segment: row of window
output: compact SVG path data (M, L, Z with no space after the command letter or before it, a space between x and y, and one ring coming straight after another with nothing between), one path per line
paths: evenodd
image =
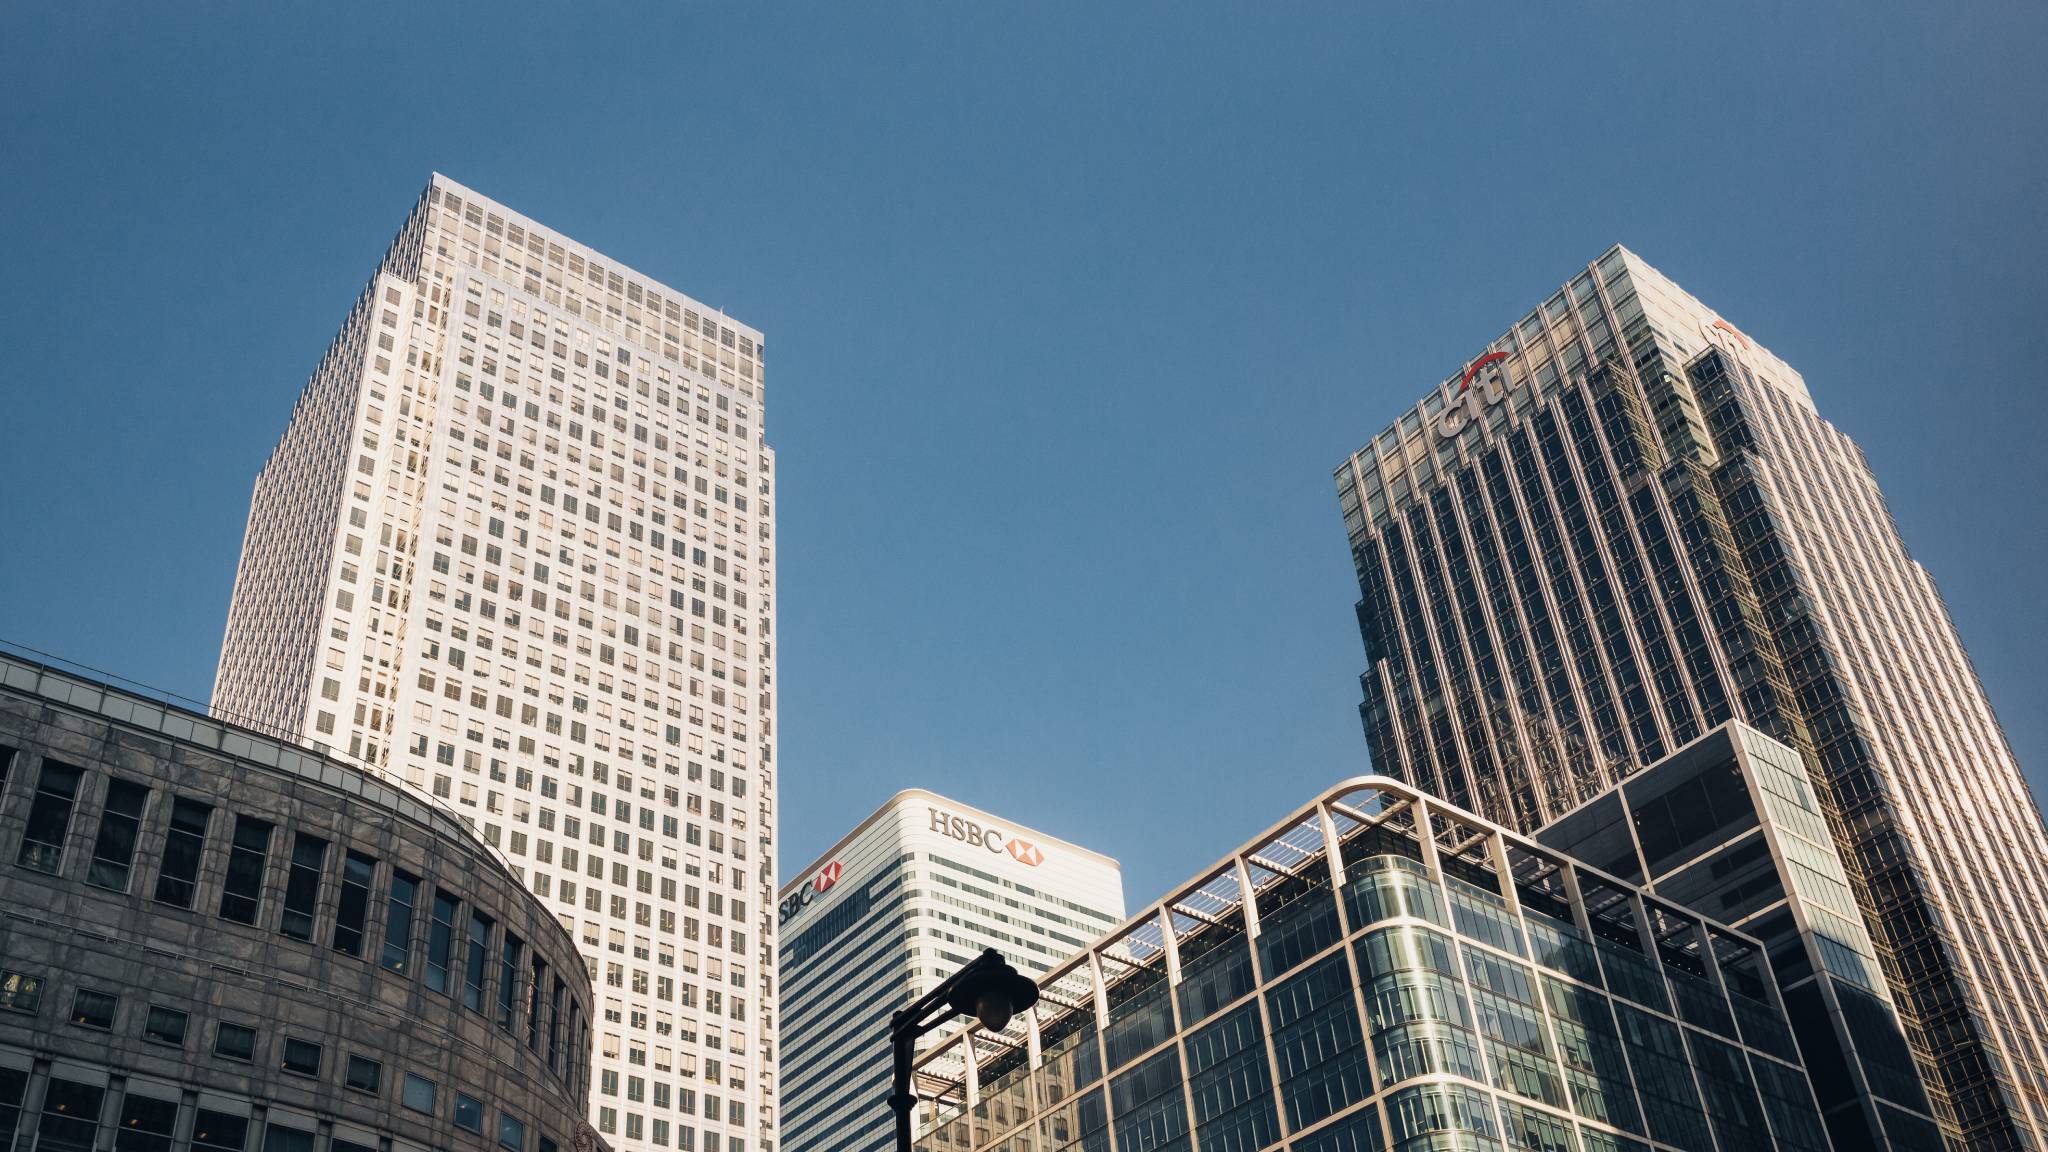
M189 1129L181 1125L181 1103L173 1096L157 1096L158 1087L131 1081L118 1095L105 1086L52 1074L45 1087L39 1113L30 1125L23 1125L23 1110L30 1077L25 1069L0 1065L0 1148L18 1148L25 1152L91 1152L100 1147L100 1125L111 1117L114 1123L113 1152L168 1152L181 1147L194 1152L316 1152L317 1134L298 1125L305 1121L273 1119L263 1124L260 1143L251 1144L254 1125L250 1115L202 1105L190 1107ZM528 1123L509 1112L497 1111L495 1126L487 1127L488 1112L481 1100L453 1092L453 1124L509 1152L524 1152L528 1147ZM440 1091L433 1081L407 1073L402 1103L407 1109L439 1115ZM376 1142L348 1138L345 1126L329 1139L325 1152L376 1152ZM535 1140L535 1152L559 1152L559 1143L544 1134Z
M120 994L81 986L74 990L68 1022L83 1029L115 1031L120 1005ZM140 1026L140 1036L150 1042L183 1049L192 1030L189 1011L149 1002ZM0 972L0 1009L38 1016L41 1012L46 986L44 978L21 972ZM256 1027L223 1020L215 1023L211 1051L214 1056L242 1063L255 1063L259 1037ZM321 1076L323 1045L287 1035L282 1040L278 1055L278 1066L289 1073L311 1077ZM382 1065L366 1057L351 1055L347 1056L345 1082L351 1089L374 1094L380 1089Z
M146 1042L183 1049L194 1032L190 1011L150 1001L140 1023L140 1035ZM116 1030L120 1004L119 994L81 986L74 989L68 1023L78 1028L110 1032ZM210 1053L217 1058L244 1064L257 1062L260 1037L258 1027L219 1019L214 1023ZM280 1037L274 1058L284 1073L316 1079L326 1074L324 1044L288 1034ZM0 1009L34 1015L41 1012L47 984L45 978L22 972L0 971ZM337 1070L346 1089L369 1096L381 1096L385 1086L383 1061L352 1051L344 1055ZM401 1080L400 1103L414 1111L439 1116L441 1097L437 1081L408 1071ZM452 1118L458 1127L482 1135L483 1104L475 1096L454 1091ZM525 1124L508 1112L499 1111L498 1143L514 1152L524 1152ZM543 1152L552 1144L542 1140Z
M321 732L333 732L337 718L333 713L323 712L316 717L316 725ZM351 743L353 748L362 746L362 735L359 731L352 739ZM332 653L330 662L338 666L340 659L340 653L337 651ZM474 579L466 562L464 568L465 580ZM447 564L444 558L437 562L437 568L444 571L447 570ZM344 597L348 597L352 603L353 598L353 594L344 589L339 595ZM480 498L480 490L473 490L472 495ZM375 417L375 410L372 409L371 415L373 422ZM355 542L356 538L352 536L348 539L351 543ZM587 651L587 641L581 644ZM558 642L566 637L558 635ZM369 464L369 458L365 457L365 463ZM463 599L467 600L467 594L463 593ZM721 558L717 563L724 564ZM701 550L699 550L699 555L701 559ZM360 724L361 719L359 716L358 721ZM490 581L487 576L487 583ZM524 488L523 482L521 487ZM512 621L516 625L516 621Z
M428 209L424 225L436 233L437 254L452 260L446 245L459 245L464 262L506 282L522 280L526 295L543 297L556 304L566 292L570 312L581 317L587 304L590 322L612 333L623 323L629 339L651 349L660 340L666 340L665 355L678 360L678 346L704 354L706 376L715 375L714 362L733 368L736 351L744 378L753 379L754 340L704 316L700 328L698 312L661 297L665 290L652 285L643 294L640 283L604 269L594 258L586 264L580 255L517 225L485 213L474 202L465 207L452 193L447 196L445 211ZM579 365L592 345L592 333L578 327L575 337ZM632 351L618 346L615 352L622 367L632 361ZM558 338L569 337L567 321L558 320L553 328ZM504 305L503 292L491 290L492 306ZM481 296L478 284L472 282L469 295ZM514 299L515 314L524 314L524 305ZM546 315L536 310L537 324L546 325ZM741 385L742 391L751 396L751 386ZM561 269L568 268L566 285Z
M375 961L390 972L411 976L417 963L426 987L496 1021L503 1031L523 1039L536 1055L545 1049L549 1067L573 1080L583 1061L581 1040L586 1024L567 984L537 951L454 892L392 867L379 896L375 886L380 861L355 849L343 849L327 943L336 954ZM21 867L52 874L60 872L85 770L45 757L16 861ZM171 798L165 845L150 892L154 901L180 909L194 909L214 808L175 793ZM110 778L86 883L127 893L136 867L136 849L151 789L134 781ZM218 908L220 918L253 927L258 921L276 826L249 814L234 814ZM286 937L313 943L332 843L302 830L292 836L276 927ZM4 793L16 753L0 747L0 796ZM371 940L375 903L385 907L381 947ZM427 916L423 947L415 939L422 912Z

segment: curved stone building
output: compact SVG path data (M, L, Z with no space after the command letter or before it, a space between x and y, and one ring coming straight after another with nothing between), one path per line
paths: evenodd
M30 1152L474 1152L554 1152L596 1144L585 1124L592 987L571 935L457 819L390 783L292 744L0 653L0 1147Z

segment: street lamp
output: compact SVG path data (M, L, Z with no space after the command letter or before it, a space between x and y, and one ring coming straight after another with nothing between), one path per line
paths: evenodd
M961 968L940 985L908 1007L894 1013L891 1020L891 1036L894 1060L894 1090L888 1101L895 1112L897 1152L912 1152L911 1119L916 1100L912 1090L912 1066L916 1041L921 1036L958 1015L974 1016L989 1031L1000 1032L1016 1015L1032 1007L1040 996L1034 980L1019 973L992 947Z

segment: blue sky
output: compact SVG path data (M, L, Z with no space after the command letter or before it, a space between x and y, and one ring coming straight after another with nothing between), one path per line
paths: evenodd
M209 690L252 480L307 374L430 171L438 169L766 331L770 350L767 433L779 452L782 830L785 866L797 867L896 788L923 784L1123 858L1134 903L1189 875L1331 780L1369 770L1355 712L1362 655L1330 470L1398 411L1607 245L1623 241L1801 369L1825 413L1864 445L1914 553L1935 573L2024 765L2047 772L2041 335L2048 304L2048 9L2038 4L1677 6L1363 5L476 6L8 5L0 26L0 635L201 699Z

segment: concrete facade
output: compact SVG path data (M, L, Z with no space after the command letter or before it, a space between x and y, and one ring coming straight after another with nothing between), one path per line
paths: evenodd
M426 798L309 751L18 658L0 654L0 1147L148 1152L188 1146L224 1152L554 1151L597 1146L587 1123L592 987L573 939L485 844Z

